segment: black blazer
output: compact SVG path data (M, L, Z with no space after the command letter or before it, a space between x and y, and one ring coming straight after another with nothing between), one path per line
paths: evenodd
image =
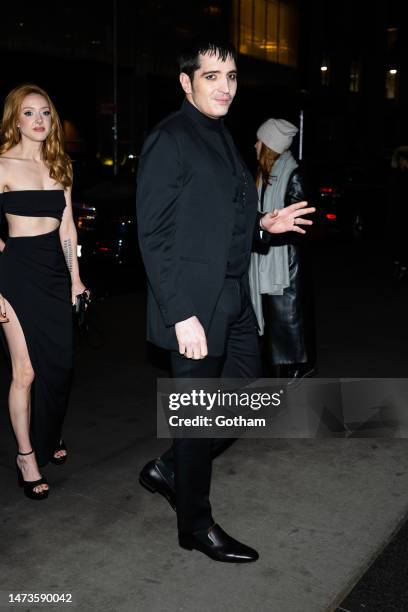
M148 280L147 339L157 345L170 350L177 350L178 346L174 328L175 323L196 315L207 333L225 279L228 253L233 232L237 196L243 165L230 135L221 120L209 119L186 100L180 110L163 120L146 139L142 150L138 174L137 199L137 215L139 242ZM249 178L246 197L246 214L248 231L245 240L245 250L249 263L257 210L257 190L248 172ZM223 129L232 155L227 155L219 131Z

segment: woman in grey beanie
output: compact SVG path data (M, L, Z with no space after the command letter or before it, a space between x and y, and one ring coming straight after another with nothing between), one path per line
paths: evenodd
M305 317L305 298L306 294L302 272L302 237L287 234L275 238L271 236L264 237L258 252L252 254L250 273L251 296L258 322L260 336L264 334L264 341L269 375L285 378L298 379L313 373L313 352L311 339L312 335L309 331L311 317ZM262 124L257 131L257 141L255 146L258 160L258 167L256 179L259 197L259 210L266 212L284 207L306 199L304 193L302 179L297 163L289 150L298 129L287 120L271 118Z

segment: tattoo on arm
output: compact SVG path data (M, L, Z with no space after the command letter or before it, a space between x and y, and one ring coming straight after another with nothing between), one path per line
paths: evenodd
M72 259L73 261L72 244L70 237L69 239L64 240L63 245L63 249L65 258L69 271L72 272Z

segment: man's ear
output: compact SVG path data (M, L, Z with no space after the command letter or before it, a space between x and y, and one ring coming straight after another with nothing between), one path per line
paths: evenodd
M183 72L179 74L179 78L181 85L186 95L187 94L192 94L192 86L190 77L187 74Z

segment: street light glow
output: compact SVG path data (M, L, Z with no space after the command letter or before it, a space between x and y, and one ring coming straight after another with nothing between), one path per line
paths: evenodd
M324 72L328 71L328 66L324 65L320 67L320 69L323 73Z
M389 72L390 74L395 75L396 75L398 71L396 70L398 69L390 69Z

